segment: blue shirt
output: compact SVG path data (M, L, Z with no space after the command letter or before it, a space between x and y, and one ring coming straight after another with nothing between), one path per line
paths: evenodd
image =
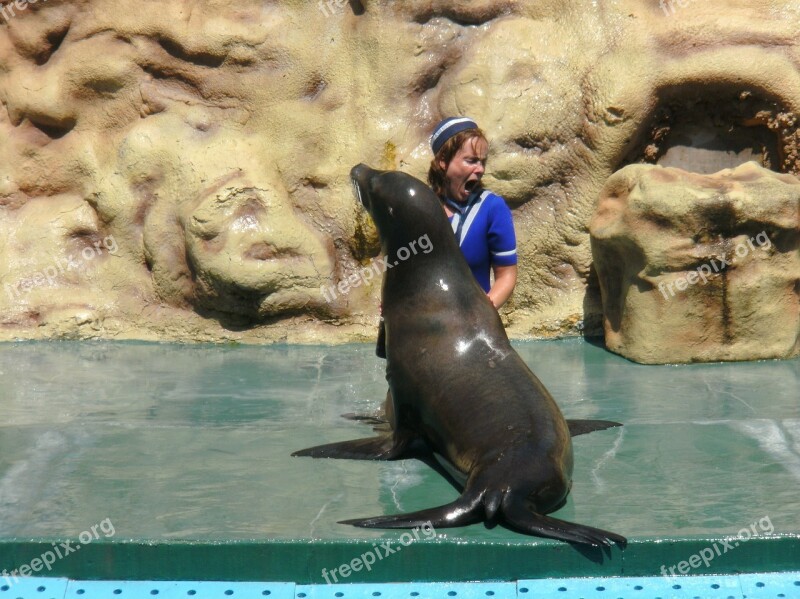
M516 239L511 212L503 198L485 189L476 197L471 196L465 204L460 204L448 199L446 203L454 213L450 220L463 254L476 280L487 293L490 289L490 274L491 266L509 266L517 264Z

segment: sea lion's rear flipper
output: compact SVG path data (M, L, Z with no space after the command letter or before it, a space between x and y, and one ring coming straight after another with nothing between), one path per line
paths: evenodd
M294 452L291 456L308 456L316 458L332 458L366 460L392 460L402 457L410 439L398 439L392 434L375 437L365 438L327 444L304 449Z
M521 500L504 502L502 512L505 522L512 528L524 533L571 542L591 545L596 547L609 546L615 543L623 547L628 543L624 537L615 533L550 517L531 511Z
M623 426L621 423L603 420L573 420L567 419L567 423L571 436L573 437L584 434L607 429L614 427Z
M485 516L481 496L467 498L463 495L452 503L437 507L409 513L339 521L340 524L347 524L367 528L380 528L395 529L428 526L435 528L457 527L472 524L483 520Z
M484 520L487 516L484 502L485 494L474 472L467 482L463 492L455 501L438 507L430 508L414 512L341 521L338 523L367 528L384 528L393 529L421 527L425 525L442 528L464 526ZM418 458L429 463L437 462L430 450L418 444L412 444L410 449L417 448ZM429 452L427 456L423 455L426 449ZM443 470L442 465L436 465Z

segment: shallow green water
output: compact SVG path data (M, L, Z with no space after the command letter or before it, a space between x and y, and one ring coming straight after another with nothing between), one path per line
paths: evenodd
M240 539L369 538L392 534L336 524L337 520L414 510L450 502L457 492L429 467L412 460L384 463L290 458L291 451L316 444L370 435L370 428L338 417L341 413L375 411L385 396L384 364L369 345L334 347L235 347L65 342L0 344L0 537L72 537L107 518L114 524L115 539ZM800 361L671 366L637 366L583 340L516 343L516 349L553 394L567 417L613 419L626 426L576 438L574 486L567 505L555 515L638 538L729 533L767 518L777 532L800 532ZM436 531L448 538L537 541L500 528L478 526Z

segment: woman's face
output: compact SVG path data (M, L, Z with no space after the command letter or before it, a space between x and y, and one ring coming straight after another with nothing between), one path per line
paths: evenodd
M447 194L451 199L461 202L466 201L470 193L480 182L485 170L488 148L488 143L482 138L474 137L466 140L447 166L442 160L439 164L445 171L447 182Z

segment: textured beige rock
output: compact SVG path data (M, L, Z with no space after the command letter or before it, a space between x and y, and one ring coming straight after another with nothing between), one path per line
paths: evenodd
M633 164L617 172L607 182L590 226L594 259L602 292L606 346L637 362L654 363L785 358L800 354L800 179L792 175L779 175L752 162L711 175L699 175L678 169Z
M685 131L695 132L718 103L740 106L715 129L765 130L776 142L762 157L777 171L799 172L796 114L800 114L800 13L795 0L664 3L632 1L412 0L405 2L363 0L364 14L357 17L348 4L290 0L41 0L20 10L0 1L0 190L0 338L119 337L152 339L323 342L374 339L380 282L370 281L327 303L320 289L344 281L378 253L374 230L352 197L347 172L359 161L424 177L430 157L427 140L432 126L444 115L466 112L478 120L492 139L487 186L505 196L514 209L521 261L518 289L502 313L511 335L518 337L601 331L600 289L592 276L588 224L606 178L627 162L659 160ZM36 280L35 274L100 242L101 253L53 277ZM101 243L107 238L117 245L113 254ZM696 96L712 106L698 110Z

